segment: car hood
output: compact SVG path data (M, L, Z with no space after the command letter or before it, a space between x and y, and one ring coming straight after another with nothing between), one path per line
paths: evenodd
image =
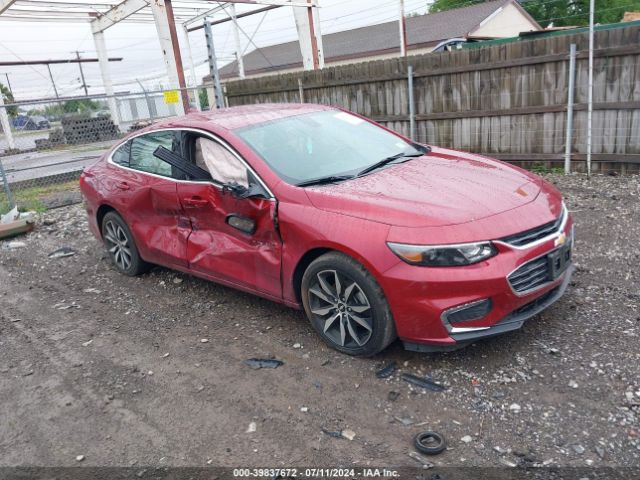
M435 148L428 154L375 172L366 176L336 184L307 188L306 193L315 208L396 226L416 227L454 225L473 221L519 207L535 200L541 189L541 179L522 170L486 157L443 149Z

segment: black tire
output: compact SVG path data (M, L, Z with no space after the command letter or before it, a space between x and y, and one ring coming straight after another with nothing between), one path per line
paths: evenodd
M418 434L414 437L414 447L420 452L429 455L435 455L443 452L446 448L446 441L444 437L436 432L430 431L426 431Z
M338 252L333 252L322 255L312 262L305 271L301 284L301 297L306 314L312 325L328 345L341 352L356 356L372 356L384 350L396 337L395 326L391 312L383 292L373 276L359 263L350 257ZM330 292L343 294L331 296Z
M103 240L108 253L116 269L121 273L130 276L136 276L148 271L151 266L141 258L133 237L129 228L120 215L114 211L110 211L103 217L101 228Z

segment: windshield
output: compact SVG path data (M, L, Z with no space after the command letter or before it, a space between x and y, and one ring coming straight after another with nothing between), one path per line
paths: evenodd
M234 132L256 152L261 156L278 176L288 183L297 184L316 179L332 176L346 176L355 174L385 158L404 154L415 155L419 153L413 146L395 135L367 121L345 112L332 110L294 116L267 123L241 128Z

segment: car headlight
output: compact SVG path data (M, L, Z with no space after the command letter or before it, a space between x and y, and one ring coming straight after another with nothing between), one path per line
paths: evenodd
M392 251L400 258L407 263L414 265L427 266L461 266L474 264L494 256L499 252L491 242L482 242L453 245L440 245L428 246L404 244L388 242L387 244Z

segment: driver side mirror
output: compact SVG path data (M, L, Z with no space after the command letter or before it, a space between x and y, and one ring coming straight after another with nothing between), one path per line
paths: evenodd
M261 186L255 183L250 183L248 187L235 183L229 183L223 185L222 193L230 193L233 197L238 199L255 198L268 198L268 196L264 190Z

